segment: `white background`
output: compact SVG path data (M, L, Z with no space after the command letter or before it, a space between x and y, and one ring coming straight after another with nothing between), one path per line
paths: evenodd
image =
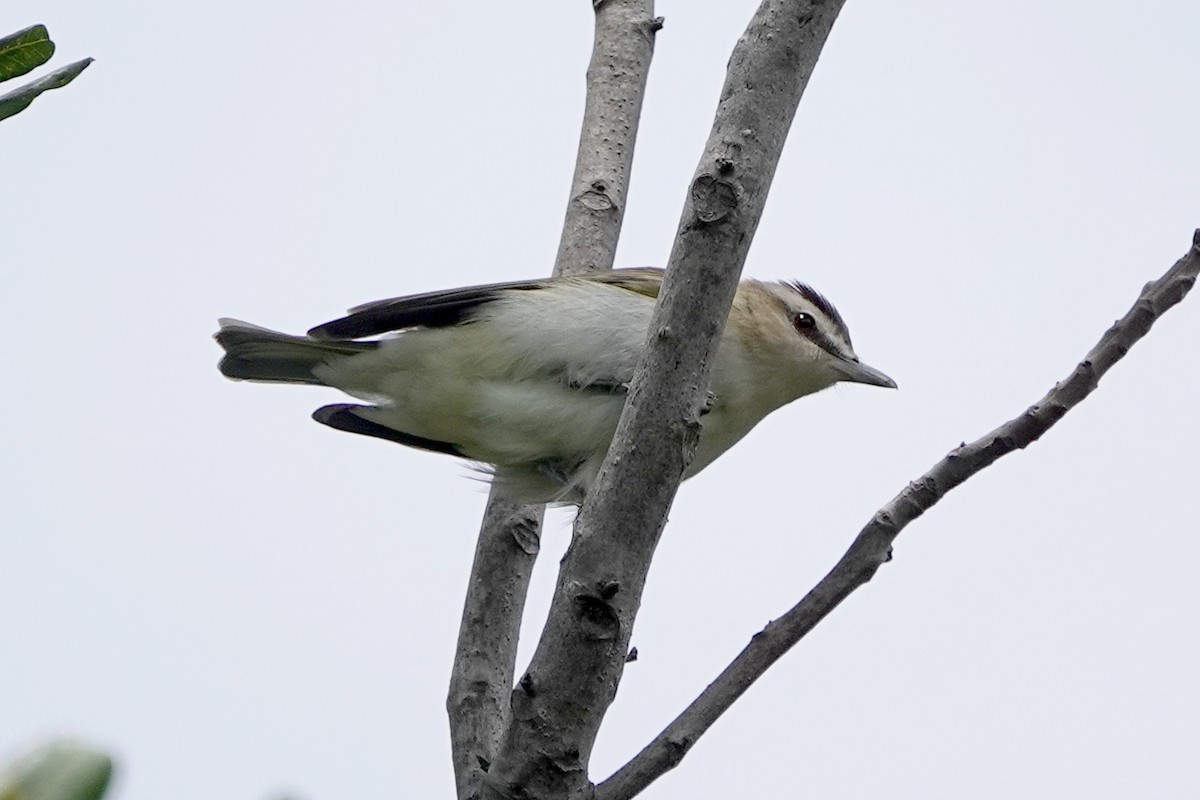
M574 157L593 22L589 3L179 2L8 0L0 8L3 33L42 21L60 46L54 67L88 55L98 60L75 82L0 125L0 317L5 325L0 425L0 757L64 732L101 744L120 760L115 799L265 798L286 790L312 800L452 797L444 695L484 491L460 462L317 426L307 414L339 396L319 389L234 384L219 377L211 334L223 314L300 332L366 300L459 285L545 276L552 265ZM782 613L828 570L872 512L948 450L1020 412L1069 371L1141 289L1185 252L1200 221L1200 7L1193 3L853 1L840 18L803 102L746 273L811 282L841 306L862 358L898 379L900 392L844 386L781 410L679 494L655 563L634 639L642 658L629 668L594 755L599 780L647 743L769 619ZM781 662L645 797L1004 798L1200 796L1200 602L1195 492L1200 473L1200 298L1188 298L1045 439L966 484L900 536L893 561ZM665 1L618 265L664 264L732 47L756 3ZM571 516L552 514L529 606L524 665L546 607Z

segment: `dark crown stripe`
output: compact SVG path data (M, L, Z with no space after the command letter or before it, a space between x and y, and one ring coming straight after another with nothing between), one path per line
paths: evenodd
M824 313L833 323L849 344L850 341L849 332L845 322L836 307L823 295L809 285L796 281L784 282L784 285L794 290Z

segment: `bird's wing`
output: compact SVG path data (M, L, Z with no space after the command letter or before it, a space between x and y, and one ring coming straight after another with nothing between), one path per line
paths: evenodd
M643 267L608 270L588 274L582 277L588 280L611 285L652 298L657 298L662 284L664 272L661 268Z
M614 286L649 297L656 297L662 280L662 270L654 268L635 268L614 270L592 273L581 278L551 278L538 280L500 283L433 292L378 301L356 307L345 317L320 325L307 332L313 338L332 340L348 340L365 338L416 327L444 327L458 324L469 318L484 305L511 293L542 289L561 281L585 280Z

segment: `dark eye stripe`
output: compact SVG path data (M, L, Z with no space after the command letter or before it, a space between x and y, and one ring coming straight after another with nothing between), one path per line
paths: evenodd
M846 357L841 346L818 327L814 316L806 312L795 312L792 316L793 327L799 335L806 338L827 352L840 358Z

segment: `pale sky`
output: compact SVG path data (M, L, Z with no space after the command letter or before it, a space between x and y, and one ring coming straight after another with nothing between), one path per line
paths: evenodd
M229 383L216 372L215 319L229 315L297 333L368 300L460 285L543 276L551 270L572 170L592 28L591 3L160 3L9 0L0 6L0 33L44 22L60 47L51 67L90 55L97 60L77 81L0 124L1 311L7 327L0 509L0 757L64 733L107 747L120 762L112 799L265 798L287 789L309 800L453 796L444 698L484 490L462 462L320 427L309 412L340 397L331 390ZM1142 289L1184 253L1200 220L1200 71L1195 67L1200 5L1177 0L1137 4L850 0L803 100L745 274L807 281L839 304L861 358L897 379L899 392L847 385L783 408L679 493L653 568L633 641L638 650L597 744L592 777L603 779L659 732L770 619L783 613L830 568L873 512L952 447L1021 412L1071 369ZM1080 407L1037 443L968 482L900 536L893 561L766 675L645 798L816 797L851 800L1182 797L1200 796L1200 539L1193 499L1200 476L1200 296L1172 310ZM618 265L664 264L731 51L756 2L664 2ZM557 511L547 525L518 668L528 661L569 533L570 513Z

